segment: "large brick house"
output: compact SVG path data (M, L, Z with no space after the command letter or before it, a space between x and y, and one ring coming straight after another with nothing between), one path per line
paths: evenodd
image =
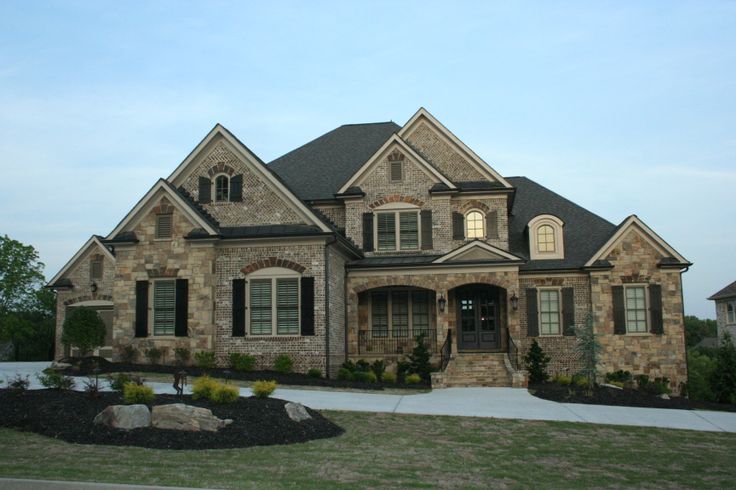
M722 338L727 331L732 338L736 339L736 280L730 284L708 298L715 302L717 323L718 338Z
M385 123L344 125L266 164L226 129L217 124L167 179L160 179L107 236L93 236L49 283L58 293L57 340L67 310L82 305L97 308L109 326L108 344L99 354L116 359L124 346L165 348L170 363L174 347L213 351L224 365L230 352L255 354L260 367L269 367L278 354L292 355L297 371L315 367L333 375L346 358L395 361L408 353L420 332L443 370L434 377L437 385L479 384L499 385L524 384L519 361L535 338L551 358L550 371L573 373L579 369L573 326L582 324L590 314L601 346L600 371L624 370L669 378L675 387L686 380L681 273L691 264L633 214L617 226L525 177L503 177L423 108L405 124Z

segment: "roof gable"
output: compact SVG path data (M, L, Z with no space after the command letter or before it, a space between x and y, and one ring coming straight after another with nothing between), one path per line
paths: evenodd
M78 262L91 248L96 248L102 252L104 256L113 262L115 262L115 257L109 249L103 244L98 236L93 235L61 269L47 284L52 287Z
M507 261L520 261L525 259L480 240L474 240L434 260L433 263L437 264L442 263L473 260L474 261L481 261L485 260L492 261L496 261L500 260Z
M715 300L729 298L736 297L736 280L730 284L716 293L712 295L707 299L711 300Z

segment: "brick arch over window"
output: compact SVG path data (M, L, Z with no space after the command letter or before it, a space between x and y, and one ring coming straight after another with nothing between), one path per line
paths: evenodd
M153 208L152 212L155 214L170 214L174 212L174 207L166 198L162 198L157 206Z
M489 213L491 210L487 205L477 200L472 199L465 202L460 206L460 210L463 214L472 209L478 209L485 213Z
M424 206L424 202L419 199L410 196L398 195L391 195L379 199L370 204L369 208L373 209L390 203L406 203L415 205L420 207Z
M508 290L518 290L518 280L515 276L511 277L500 276L494 273L477 273L475 274L458 274L455 278L453 274L433 276L401 276L373 277L364 283L355 285L352 289L352 293L357 294L373 289L387 287L415 287L437 291L448 291L464 285L475 284L483 284L497 287Z
M267 258L258 260L248 265L240 270L245 274L249 274L261 269L273 267L280 267L292 270L302 274L306 269L305 267L297 263L287 259L283 259L275 257L269 257Z
M63 302L64 306L67 306L86 301L98 300L113 302L112 296L108 295L103 295L94 293L90 295L82 295L74 297L68 299Z
M216 174L225 173L231 177L234 175L235 171L231 166L221 163L220 163L213 166L208 170L208 174L210 178L214 177Z

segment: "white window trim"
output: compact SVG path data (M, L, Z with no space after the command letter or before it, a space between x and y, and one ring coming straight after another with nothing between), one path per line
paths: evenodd
M374 252L414 252L421 251L422 247L421 239L422 235L422 228L420 208L414 205L406 203L391 203L374 209L374 224L373 228L374 240ZM417 214L417 247L409 249L400 249L400 213L405 212L413 212ZM393 249L380 249L378 238L378 214L394 214L395 226L395 237Z
M650 329L651 329L650 305L648 284L644 283L633 283L631 284L624 284L623 287L624 313L625 326L626 330L626 335L641 336L646 336L651 335ZM629 328L626 290L630 288L643 288L644 292L645 325L645 331L631 331Z
M368 300L368 330L371 338L382 339L403 339L414 340L413 303L412 292L421 291L425 292L428 297L428 323L427 331L435 330L436 326L432 312L432 306L434 302L431 297L431 290L426 290L419 288L392 288L384 289L382 288L369 291ZM407 292L408 296L408 305L407 316L408 314L407 336L403 337L393 337L393 310L392 292ZM373 293L383 293L387 295L387 335L374 337L373 334Z
M465 240L486 239L488 232L486 225L486 213L481 210L476 208L472 208L465 212L464 217L464 232ZM481 237L469 237L468 228L468 215L474 212L477 212L481 214L482 219L482 223L483 233Z
M726 325L736 325L736 300L729 300L725 302L725 319ZM734 319L730 320L728 316L728 308L729 304L732 305L732 310L734 314Z
M160 278L149 280L148 297L148 323L150 326L150 331L153 337L158 338L175 338L176 322L176 278L170 278ZM167 282L165 281L174 282L174 333L168 334L156 334L155 315L155 306L154 299L155 283L160 282Z
M563 323L563 308L561 287L537 287L537 308L538 332L540 337L562 337L564 328ZM559 329L557 333L542 333L542 305L541 293L544 291L556 291L558 298L558 327Z
M230 181L231 177L226 173L219 173L214 175L211 181L211 202L215 204L219 204L231 202L230 199L231 199L230 192L231 188ZM227 193L228 195L226 200L221 200L219 201L216 199L217 195L217 187L216 182L219 177L225 177L227 184Z
M301 336L301 274L290 269L275 267L260 269L246 276L245 300L246 308L246 330L249 338L266 338L287 337L292 338ZM277 304L276 279L295 278L298 280L297 285L297 316L298 332L295 334L277 334ZM271 334L266 334L261 333L255 334L251 332L250 284L253 279L271 279Z
M564 221L553 215L540 215L533 218L528 224L529 234L529 243L530 259L535 260L564 259L564 248L563 233ZM555 250L551 252L539 252L537 244L537 233L539 228L544 225L550 225L554 231L555 246Z

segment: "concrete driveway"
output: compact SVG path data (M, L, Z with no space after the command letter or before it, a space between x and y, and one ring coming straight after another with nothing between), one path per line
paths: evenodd
M278 388L273 396L286 400L301 403L313 409L455 416L489 417L496 418L559 421L636 426L644 426L705 431L736 432L736 413L695 410L680 410L559 403L534 397L526 389L504 388L451 388L434 390L429 393L398 395L368 392L364 393L284 388ZM13 377L17 373L29 376L32 390L42 388L35 376L50 364L44 363L0 363L0 380ZM174 394L174 388L169 383L149 382L157 393ZM240 388L241 396L251 396L251 391L247 388Z

